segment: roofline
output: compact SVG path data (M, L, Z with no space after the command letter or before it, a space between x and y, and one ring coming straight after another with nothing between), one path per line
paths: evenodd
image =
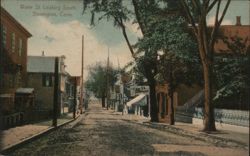
M81 76L70 76L73 78L81 78Z
M26 57L35 57L48 58L57 58L55 57L61 58L63 56L49 56L35 55L29 55Z
M28 37L32 37L32 34L18 22L11 14L6 11L8 10L5 10L1 5L1 10L0 8L1 14L6 15L7 19L8 18L17 25L17 27L23 31Z
M224 26L229 27L233 27L231 26L236 27L250 27L250 25L230 25L226 24L228 25L220 25L220 27L226 27ZM207 27L214 27L214 25L207 25ZM192 25L190 24L188 24L188 27L192 27ZM195 23L196 26L198 26L198 23Z
M222 25L219 27L250 27L250 25ZM212 25L208 25L208 27L215 27Z
M56 58L58 56L44 56L36 55L38 56L33 55L29 55L26 57L35 57L48 58Z
M30 74L54 74L54 72L46 72L34 71L36 72L32 71L28 71L27 69L27 73ZM60 74L60 73L59 72L59 74Z

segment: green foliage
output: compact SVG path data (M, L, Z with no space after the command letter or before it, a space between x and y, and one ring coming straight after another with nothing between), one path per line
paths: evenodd
M240 94L244 95L245 93L249 91L250 87L249 66L250 62L249 58L250 58L248 53L247 55L249 56L243 55L237 56L220 57L216 57L216 63L214 67L214 72L215 72L214 76L216 80L216 88L218 89L214 98L214 100L218 100L227 98L232 96L236 97L240 96Z
M86 88L94 93L96 97L100 98L103 96L107 97L106 96L107 88L109 84L109 87L113 87L115 82L116 82L117 78L116 76L118 72L118 70L113 68L112 66L109 66L109 68L104 64L103 64L100 62L99 62L95 64L90 66L89 69L89 75L86 82L85 81Z
M173 15L163 18L156 18L149 22L150 28L150 33L145 34L143 38L139 40L139 41L136 45L139 54L143 52L146 49L151 49L148 52L149 55L141 55L144 56L139 59L148 61L154 59L157 63L157 73L155 77L158 82L164 83L165 81L170 82L170 71L172 74L172 84L174 88L183 83L190 85L195 82L201 82L202 76L201 71L201 67L197 50L197 45L194 40L191 36L187 27L185 21L182 17ZM160 50L163 54L159 60L156 59ZM140 61L138 64L140 65Z
M98 18L97 21L99 21L103 19L105 19L108 21L112 21L114 26L118 28L121 27L122 22L128 21L129 20L132 13L124 4L124 1L120 0L85 0L83 1L84 9L83 11L85 11L88 9L89 9L92 15L91 18L91 25L95 25L96 19L96 14L98 14Z
M250 76L249 72L250 62L250 49L248 45L247 47L247 40L248 38L243 39L238 36L227 37L223 36L223 32L220 32L219 37L226 44L228 48L227 50L220 50L221 52L222 53L227 55L217 56L215 59L214 71L215 73L214 75L215 83L217 91L215 96L213 100L217 102L228 99L236 98L237 99L243 99L243 101L247 101L247 94L249 94L250 86Z
M151 52L155 53L151 55L157 55L157 51L163 51L174 54L175 55L181 58L186 59L191 59L196 60L198 59L198 55L196 55L197 51L197 45L191 37L189 31L188 33L187 27L185 21L182 17L174 16L170 16L172 17L167 17L160 19L155 19L151 21L150 22L150 29L149 33L145 34L144 38L140 39L136 46L137 47L139 52L143 51L145 49L150 49Z

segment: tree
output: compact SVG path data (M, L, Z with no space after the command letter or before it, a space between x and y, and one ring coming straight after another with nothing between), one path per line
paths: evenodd
M89 75L85 84L86 84L86 88L94 93L97 98L101 98L102 100L102 107L105 107L105 99L107 96L107 92L108 88L114 86L114 84L116 81L117 80L116 75L118 73L117 69L115 69L111 66L109 66L109 72L107 72L107 68L106 65L100 62L90 66L89 69ZM109 77L108 81L110 82L107 82L107 77ZM106 85L109 84L109 86Z
M205 103L204 126L204 131L215 131L216 129L215 125L214 112L214 107L212 101L212 89L213 65L214 57L213 59L214 53L214 45L217 37L218 31L226 13L229 6L231 0L226 0L226 6L222 9L221 16L219 17L221 9L221 4L222 0L181 0L181 5L187 16L186 16L193 29L195 35L198 43L200 59L201 59L203 70L204 83L205 99ZM211 32L209 32L209 28L207 24L207 19L208 13L216 6L215 20L214 25ZM197 20L197 25L196 23Z
M155 77L158 83L160 82L168 84L168 95L171 100L170 124L173 125L174 123L174 105L173 94L178 85L182 84L186 84L191 85L195 82L199 81L201 72L199 57L197 51L197 45L188 30L187 25L185 21L181 16L174 14L167 17L159 16L148 22L148 26L152 34L146 35L137 43L136 47L142 51L148 48L152 49L158 56L157 52L161 52L162 54L159 59L157 67L158 71Z

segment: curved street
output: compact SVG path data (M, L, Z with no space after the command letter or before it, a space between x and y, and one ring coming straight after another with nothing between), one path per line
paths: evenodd
M219 153L219 155L243 155L247 154L245 150L240 150L227 147L215 147L215 145L203 141L195 140L195 138L180 136L179 135L157 129L150 128L134 122L136 116L132 115L123 115L114 111L101 108L101 104L95 103L89 104L89 109L79 118L75 121L50 133L49 134L30 143L25 145L9 154L10 155L43 155L74 156L119 156L152 155L194 155L198 156L203 155L215 155ZM223 153L219 152L223 149Z

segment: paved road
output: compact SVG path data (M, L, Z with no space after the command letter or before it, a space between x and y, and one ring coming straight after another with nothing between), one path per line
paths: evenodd
M63 127L51 133L46 136L24 146L20 149L15 150L9 155L44 155L73 156L115 156L156 155L206 155L200 152L197 152L197 148L203 149L207 153L218 150L220 153L222 148L218 148L208 143L184 137L178 135L147 127L127 121L121 114L112 112L102 108L100 104L89 104L89 110L82 117L78 119L79 121ZM189 152L182 152L181 149L185 149Z

